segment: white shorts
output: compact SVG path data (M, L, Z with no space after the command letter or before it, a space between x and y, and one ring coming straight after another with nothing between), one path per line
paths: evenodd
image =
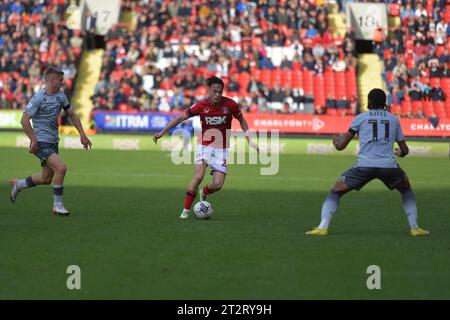
M206 164L211 165L212 171L218 171L224 174L228 173L227 172L227 149L215 148L207 146L202 145L198 145L195 156L195 164L200 164L203 160Z

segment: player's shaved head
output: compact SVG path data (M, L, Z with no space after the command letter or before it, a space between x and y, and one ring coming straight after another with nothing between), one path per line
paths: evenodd
M386 106L386 94L383 89L375 88L369 92L368 97L369 102L368 104L368 108L371 109L384 109Z
M48 79L50 76L55 75L64 75L64 73L61 69L54 67L48 67L44 72L44 79Z

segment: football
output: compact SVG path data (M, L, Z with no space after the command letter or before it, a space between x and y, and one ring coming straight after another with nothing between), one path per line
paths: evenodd
M195 204L193 209L195 218L198 219L207 219L211 218L212 214L213 214L213 210L212 206L209 202L205 201L200 201Z

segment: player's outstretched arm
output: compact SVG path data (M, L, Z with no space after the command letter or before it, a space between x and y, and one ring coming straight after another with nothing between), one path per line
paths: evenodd
M171 119L171 120L167 126L159 132L155 134L154 133L153 140L155 143L157 143L158 139L165 135L167 132L189 118L186 114L183 113L183 114L178 117Z
M38 148L38 143L35 135L34 134L30 121L31 120L31 116L26 112L24 112L21 119L21 124L26 135L29 137L30 141L30 148L28 152L33 153L37 152Z
M258 154L259 152L259 148L257 144L256 144L251 140L250 133L248 130L249 129L248 124L243 115L238 120L240 124L241 128L244 132L249 146L257 151Z
M80 135L80 140L86 151L92 147L92 143L88 137L86 135L83 128L79 117L73 110L73 108L71 108L66 112L69 116L74 127L76 128Z
M401 140L403 141L398 141L397 143L399 147L395 149L395 155L397 155L399 157L404 157L409 153L409 149L407 145L405 140Z
M333 144L338 151L344 150L348 145L350 141L354 138L354 134L350 132L347 132L341 135L333 136Z

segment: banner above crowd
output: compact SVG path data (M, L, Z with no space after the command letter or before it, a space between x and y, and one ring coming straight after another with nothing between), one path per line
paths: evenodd
M340 134L347 131L354 116L335 116L298 114L292 115L247 114L245 116L251 130L278 130L282 133L313 134ZM450 137L450 119L432 119L432 121L425 119L406 119L400 118L400 122L404 133L407 136ZM240 124L233 122L233 129L238 130Z
M248 123L250 130L254 131L267 130L265 131L277 130L281 133L304 134L340 134L347 131L353 118L352 116L334 116L303 114L265 114L243 113ZM128 132L133 131L137 132L144 131L158 131L164 128L172 118L177 117L180 113L131 113L109 112L97 112L93 114L97 132L119 131ZM431 119L408 119L400 118L400 122L405 136L430 137L450 137L450 119L439 119L435 118ZM20 110L2 110L0 113L0 129L21 129L20 120L22 113ZM200 122L198 117L194 117L190 121L186 121L183 126L187 131L200 130ZM233 121L232 130L241 131L238 121Z
M244 115L248 123L250 130L254 131L267 130L277 130L281 133L304 134L339 134L347 131L353 118L352 116L334 116L303 114L261 114L245 113ZM162 129L169 123L170 119L179 115L179 113L129 113L98 112L94 114L97 131L158 131ZM405 136L446 137L450 137L450 119L435 119L432 121L425 119L400 119ZM196 121L185 123L187 129L196 128ZM233 121L232 130L241 131L238 121Z

